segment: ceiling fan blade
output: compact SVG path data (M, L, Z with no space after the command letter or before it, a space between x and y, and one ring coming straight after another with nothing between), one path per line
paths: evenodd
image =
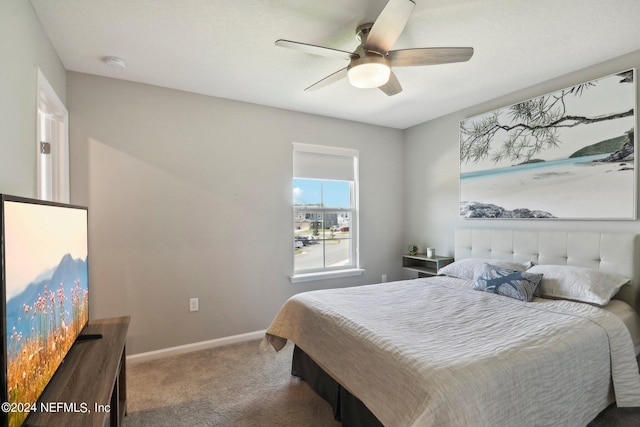
M365 49L373 50L382 53L387 53L393 46L402 32L415 6L414 0L389 0L389 1L371 28L364 44Z
M472 56L475 50L471 47L450 47L448 48L419 48L390 51L387 56L390 61L392 66L396 67L417 66L442 64L468 61Z
M314 91L323 88L344 78L347 77L347 67L345 67L315 83L304 90L307 91Z
M359 58L359 55L354 53L331 48L286 40L280 39L275 42L275 46L283 47L303 52L322 56L348 60Z
M379 87L379 89L389 96L392 96L399 93L403 90L395 74L391 72L389 79L387 83Z

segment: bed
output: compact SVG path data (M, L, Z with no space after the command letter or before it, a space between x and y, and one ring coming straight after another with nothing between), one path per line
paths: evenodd
M289 339L295 343L292 373L300 376L333 405L336 417L345 425L432 426L489 425L493 426L560 425L584 427L614 400L619 407L640 407L640 379L636 357L640 347L638 236L626 233L489 229L459 229L455 235L455 261L444 275L382 284L299 293L286 302L266 332L263 345L281 349ZM487 286L506 276L519 278L524 290L514 297L511 286ZM539 280L536 293L527 296L534 281Z

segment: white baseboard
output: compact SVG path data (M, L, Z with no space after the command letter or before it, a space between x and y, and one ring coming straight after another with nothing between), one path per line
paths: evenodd
M258 339L262 338L267 330L261 330L227 337L178 346L142 353L126 356L127 363L137 363L166 357L196 351L247 341Z

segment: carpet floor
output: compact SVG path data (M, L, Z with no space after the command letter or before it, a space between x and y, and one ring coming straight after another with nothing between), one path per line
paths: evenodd
M259 350L259 339L145 362L127 364L127 413L123 427L233 426L242 427L298 426L313 427L337 427L342 425L334 420L330 406L304 382L290 375L290 368L293 346L290 342L281 352ZM640 426L640 408L618 409L613 406L604 411L590 426L595 427L615 427Z
M127 414L123 427L231 426L246 427L283 426L301 426L336 427L341 425L334 420L330 406L304 382L290 375L293 345L289 343L281 352L259 350L259 339L155 360L127 365Z

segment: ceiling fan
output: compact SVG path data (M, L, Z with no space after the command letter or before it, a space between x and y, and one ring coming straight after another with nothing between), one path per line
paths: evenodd
M415 5L414 0L390 0L373 24L369 23L358 26L356 30L356 37L361 44L352 52L293 41L280 39L274 45L317 55L348 60L349 65L313 84L304 90L310 91L320 89L347 77L352 85L359 88L378 88L390 97L402 91L401 85L391 67L421 66L469 61L473 53L473 47L450 47L391 50L404 28Z

